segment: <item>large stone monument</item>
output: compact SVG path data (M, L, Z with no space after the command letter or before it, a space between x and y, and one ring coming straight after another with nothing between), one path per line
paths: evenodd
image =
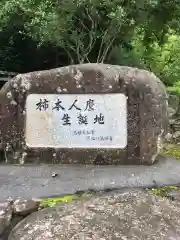
M167 98L165 88L161 81L152 73L147 71L133 68L101 64L83 64L81 65L75 65L44 71L21 74L10 80L4 85L0 92L1 114L0 130L1 142L1 148L5 149L6 157L7 161L17 163L19 160L27 162L46 162L94 164L152 164L158 155L167 126Z

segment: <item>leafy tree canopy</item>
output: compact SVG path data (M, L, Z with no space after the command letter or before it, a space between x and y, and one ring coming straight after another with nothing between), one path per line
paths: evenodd
M109 56L112 55L113 48L122 47L128 48L131 46L127 43L131 42L137 27L141 30L143 45L146 46L155 42L159 45L164 44L169 28L179 32L180 8L179 0L168 0L164 1L160 0L84 0L42 0L1 0L0 5L0 25L2 30L11 26L17 28L22 37L28 35L35 40L41 45L47 42L61 47L66 53L73 63L92 62L100 62L109 61ZM24 26L20 28L16 26Z

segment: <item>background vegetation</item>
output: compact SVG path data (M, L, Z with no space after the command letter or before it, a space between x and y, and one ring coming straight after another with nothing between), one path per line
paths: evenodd
M169 91L174 94L180 94L180 0L174 0L100 0L16 0L0 0L0 70L22 73L31 71L47 69L74 63L99 62L139 67L153 71L167 86Z

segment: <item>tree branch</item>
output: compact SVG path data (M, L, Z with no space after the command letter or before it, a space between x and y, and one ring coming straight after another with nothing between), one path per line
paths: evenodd
M107 29L102 37L102 38L99 51L98 53L97 62L98 64L100 62L102 50L103 48L105 36L107 35L108 31L108 29Z
M111 47L116 38L116 36L114 36L107 46L105 50L102 55L100 62L103 63L109 51L109 50Z
M105 59L106 58L109 51L112 46L112 45L114 42L116 38L119 33L121 26L122 25L120 25L117 30L116 33L116 35L115 33L111 40L106 43L106 49L105 47L101 57L100 62L103 63Z
M90 12L89 14L88 9L86 9L86 13L88 17L91 22L91 30L90 30L88 35L89 37L89 42L87 47L86 48L85 50L84 48L84 53L86 60L88 60L89 62L88 56L89 54L92 50L96 42L96 38L94 36L97 30L97 22L93 17L92 19ZM92 13L92 9L91 7L91 11Z
M64 49L68 56L70 60L71 64L74 64L74 60L72 56L66 47L64 47Z

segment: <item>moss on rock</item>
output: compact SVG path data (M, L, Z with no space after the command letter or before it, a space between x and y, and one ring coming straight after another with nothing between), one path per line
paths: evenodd
M178 160L180 160L180 145L174 144L165 144L164 148L162 149L161 154L165 156L170 156L176 158Z
M60 203L69 202L73 201L74 200L78 199L79 198L75 195L71 195L69 196L55 197L42 199L40 204L40 208L53 207L56 205Z
M40 204L40 208L43 209L41 208L53 207L57 205L58 204L62 203L66 203L71 202L75 200L80 200L88 197L92 195L92 193L90 192L80 192L82 193L73 194L75 195L70 195L55 197L41 199Z
M150 192L155 195L158 196L164 197L168 197L168 193L174 191L179 191L180 189L180 187L174 186L166 186L164 187L160 187L149 189L149 193Z

